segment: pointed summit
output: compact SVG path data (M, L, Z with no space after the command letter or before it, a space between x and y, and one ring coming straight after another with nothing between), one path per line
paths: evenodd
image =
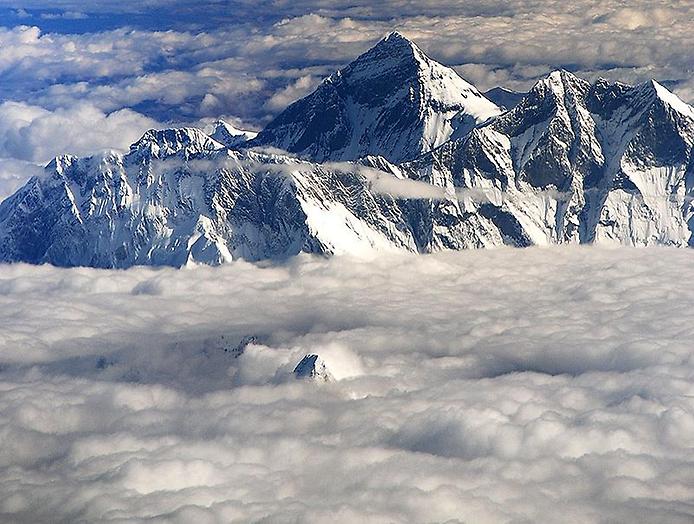
M212 130L209 134L212 138L229 148L233 149L241 146L258 135L255 132L239 129L228 123L223 120L218 120L212 124Z
M543 79L539 80L531 90L541 96L543 96L548 93L554 93L556 97L563 98L568 93L578 93L585 94L591 85L586 81L578 77L569 71L563 69L559 69L551 72L548 76Z
M318 382L331 382L335 380L322 358L316 354L306 354L303 358L296 366L293 372L296 378L312 380Z
M694 107L686 103L682 100L674 93L669 90L657 81L653 79L646 83L654 90L654 92L658 99L679 113L690 119L694 119Z
M392 75L394 80L401 77L402 72L412 73L412 71L438 66L444 68L441 64L437 63L430 58L412 41L397 31L393 31L377 42L374 46L358 57L346 67L330 77L334 80L336 75L339 79L347 75L357 77L361 75L365 77L375 75L379 76Z
M547 76L546 79L553 81L559 81L561 82L572 81L570 82L579 80L578 77L571 72L565 69L562 68L551 71Z
M389 33L385 36L377 43L375 47L386 45L395 47L398 46L411 46L409 47L415 46L414 42L398 31L394 30Z
M513 109L494 121L494 127L501 132L510 136L516 136L522 134L539 122L554 122L554 126L563 129L558 132L553 127L550 134L571 135L574 131L570 124L571 120L584 112L585 100L591 88L591 84L566 70L560 69L552 72L535 83L528 93L519 100Z
M310 95L292 104L272 121L249 145L269 145L318 162L354 160L369 155L381 155L393 163L412 159L442 144L457 130L459 134L501 112L499 108L453 70L427 57L415 44L398 32L392 32L348 65L330 76Z
M392 31L385 36L365 53L361 57L380 53L393 54L400 54L404 56L413 56L414 53L417 52L425 56L419 47L411 40L398 31Z
M412 43L412 41L410 40L405 36L397 30L393 30L384 37L382 38L381 42L394 41L404 41Z

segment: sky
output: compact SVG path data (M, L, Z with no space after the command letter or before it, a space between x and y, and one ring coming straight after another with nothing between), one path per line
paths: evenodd
M425 256L381 256L377 259L299 257L286 264L259 266L241 262L214 268L104 270L18 265L0 265L0 519L4 522L427 522L635 522L690 523L694 515L694 366L692 355L694 292L694 254L691 250L576 247L457 251ZM294 379L292 370L305 354L319 354L336 380L326 384ZM258 337L238 358L232 350L247 336Z
M656 78L688 102L694 101L694 56L691 52L691 35L694 30L694 7L689 0L659 1L579 0L571 3L555 0L484 0L461 2L451 0L366 2L334 0L223 1L219 0L98 0L0 0L0 179L0 199L55 156L64 153L83 155L105 149L125 149L148 128L187 124L196 125L221 117L243 128L258 130L291 102L309 93L324 77L362 53L394 28L417 42L432 57L453 68L483 91L498 85L523 91L552 70L563 67L591 80L600 76L632 83Z

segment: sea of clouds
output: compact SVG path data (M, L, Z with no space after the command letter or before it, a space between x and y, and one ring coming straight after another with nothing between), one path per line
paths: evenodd
M694 292L694 252L689 250L565 247L474 251L423 256L384 256L374 259L300 257L285 265L256 266L241 261L218 268L102 270L0 265L0 521L7 522L510 522L691 522L694 517ZM324 385L292 378L292 369L307 352L320 354L337 380ZM241 339L257 336L239 357L236 350Z

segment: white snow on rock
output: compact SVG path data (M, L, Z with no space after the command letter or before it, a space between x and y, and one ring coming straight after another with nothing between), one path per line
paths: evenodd
M115 152L83 158L63 155L47 165L45 175L35 177L0 204L0 261L100 267L221 265L235 260L283 260L301 253L371 256L393 251L420 253L488 247L602 243L635 246L667 245L682 247L693 246L694 216L694 110L655 81L633 86L599 80L592 84L562 69L539 81L511 110L500 114L497 108L451 70L429 59L414 43L395 32L327 80L311 95L291 106L255 138L220 121L212 137L193 128L150 130L123 155ZM290 150L312 160L251 147L265 144Z
M211 125L210 136L227 147L233 149L240 147L257 136L258 132L249 131L240 129L222 120L218 120Z
M313 93L291 105L268 125L251 144L272 146L319 162L353 160L366 155L380 155L393 162L410 160L441 145L455 133L462 136L474 126L501 112L499 108L453 70L431 59L413 42L398 32L393 32L347 66L327 78Z
M329 382L334 381L334 377L321 357L316 354L306 354L303 358L296 366L293 371L295 376L300 379L309 379L318 382Z

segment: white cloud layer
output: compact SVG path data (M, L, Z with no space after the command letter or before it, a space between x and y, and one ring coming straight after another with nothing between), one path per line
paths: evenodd
M307 93L322 77L354 58L395 27L417 41L433 57L458 69L483 90L500 84L523 90L554 68L565 67L590 76L603 75L630 81L643 81L653 77L670 84L691 103L691 83L694 70L690 41L694 25L694 8L689 0L634 0L627 8L621 0L562 2L557 1L529 2L525 0L470 2L439 0L425 3L400 0L377 2L349 2L316 0L259 2L233 1L225 8L218 2L174 2L170 0L137 3L95 2L36 1L21 7L51 10L50 16L67 16L76 12L120 20L123 27L97 31L85 20L84 33L44 33L30 24L40 24L40 15L20 19L23 26L0 29L0 76L6 91L2 96L49 108L86 100L107 112L144 103L155 119L192 119L219 114L235 114L258 126L295 99ZM158 29L132 28L134 12ZM214 13L202 27L195 13Z
M137 140L146 130L160 126L156 121L128 109L123 109L107 114L89 104L81 104L68 108L62 108L52 111L39 107L17 102L5 102L0 105L0 157L7 157L27 161L48 163L55 156L63 154L86 155L102 149L114 149L127 150L130 144Z
M425 256L384 257L373 260L299 258L288 265L260 267L241 262L217 268L109 271L12 265L0 267L0 520L18 522L60 521L113 522L447 522L691 522L694 517L694 355L691 351L694 255L690 250L573 248L476 251ZM293 381L290 370L307 353L319 353L339 380L325 385ZM234 347L248 334L259 338L235 359Z

